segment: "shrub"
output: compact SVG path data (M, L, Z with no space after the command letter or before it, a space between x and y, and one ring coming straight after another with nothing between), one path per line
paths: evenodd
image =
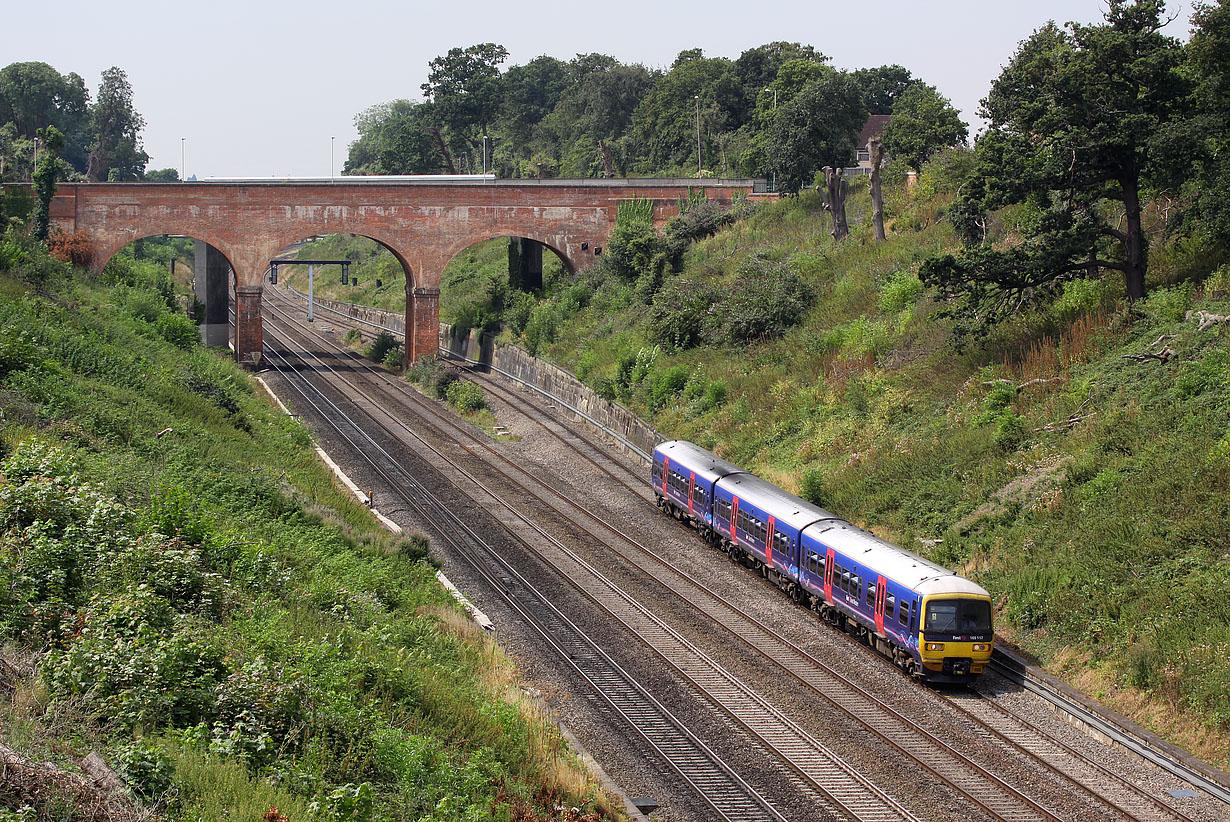
M83 231L76 231L71 234L56 230L52 233L48 240L49 251L56 258L75 267L84 269L89 267L93 259L93 246L87 233Z
M549 302L537 305L534 309L524 331L524 341L526 349L531 356L537 356L546 346L557 338L560 324L555 305Z
M396 370L401 370L403 363L403 348L400 343L396 343L386 351L381 361L385 367Z
M447 389L447 401L461 413L472 413L487 407L484 393L481 387L470 381L460 379L453 382Z
M346 345L352 345L362 342L362 335L359 329L355 328L351 328L343 335L342 340Z
M406 378L412 382L428 387L433 385L442 364L440 359L435 356L429 355L421 358L407 369Z
M1182 319L1190 306L1192 298L1193 287L1191 283L1184 283L1167 288L1160 287L1153 290L1143 301L1143 308L1146 314L1159 322L1166 323L1176 322Z
M390 349L398 345L397 341L389 331L381 331L373 340L362 352L364 357L375 362L379 363L383 362Z
M446 399L448 391L452 384L461 379L461 375L456 368L448 368L438 371L435 377L433 385L433 390L436 397L442 399Z
M800 496L804 499L818 506L824 506L826 497L823 471L819 468L810 468L805 471L801 479Z
M689 375L687 367L681 365L655 372L648 381L649 393L649 402L651 409L658 410L670 404L684 389L688 381Z
M200 336L197 325L186 315L177 313L164 313L158 317L154 324L156 331L166 340L177 347L183 349L190 349L199 342Z
M708 284L677 277L667 282L654 298L649 317L649 336L656 342L671 349L680 350L698 346L713 333L713 307L718 304L720 297L716 289Z
M890 274L881 291L878 303L881 310L888 312L896 312L915 304L925 291L925 287L916 274L910 271L898 270Z
M779 336L799 322L815 300L815 291L786 265L768 262L762 258L755 258L740 266L740 277L731 294L722 304L720 312L722 316L720 336L722 341L735 344Z

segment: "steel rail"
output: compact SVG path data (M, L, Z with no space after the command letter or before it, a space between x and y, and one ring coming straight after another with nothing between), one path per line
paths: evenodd
M299 377L287 380L303 398L396 492L428 521L434 521L442 538L549 644L572 669L593 687L594 693L602 699L694 790L698 797L729 822L769 819L773 822L785 822L786 818L721 760L716 754L557 608L551 601L511 566L466 523L423 486L398 468L397 460L312 383L294 369L274 364L279 373ZM376 459L335 421L344 418L397 472L382 467ZM547 619L532 612L520 596L510 590L509 579L547 610ZM500 569L506 579L500 579L472 554L478 546ZM721 774L754 809L737 807L740 797L732 795L731 785L723 785L717 774ZM330 409L323 409L298 383L310 386ZM704 758L713 773L705 774L696 766L695 759ZM290 366L282 354L266 345L266 350ZM664 727L679 732L681 739L669 739ZM470 546L455 537L452 528L465 534ZM558 636L562 630L572 633L570 649L569 640ZM594 670L594 664L607 666L608 671ZM582 660L592 663L589 671L581 666ZM442 517L448 521L443 527L438 520ZM631 704L637 697L643 704Z
M700 610L737 640L804 685L876 736L994 817L1002 819L1015 818L1013 808L1007 808L983 787L971 785L962 773L953 773L951 766L935 761L936 750L946 751L955 761L980 774L987 782L1002 791L1018 805L1030 808L1043 819L1058 819L1053 813L977 763L957 751L921 726L880 701L834 669L811 656L746 612L671 565L655 552L574 502L557 490L543 484L557 497L576 511L651 557L669 573L686 580L695 589L689 596L632 557L611 545L624 559L674 592L682 601ZM868 714L869 708L889 715L929 743L930 747L914 745L885 733L881 719ZM746 629L748 624L791 651L806 667L793 667L758 642L749 640ZM817 683L809 668L819 668L870 704L851 705L834 698L830 692L833 681ZM412 434L515 515L519 516L534 528L539 527L511 508L500 496L421 437ZM743 620L743 625L728 625L728 618L700 606L700 598L709 597ZM524 469L481 441L481 446L519 473L529 476L537 485L542 483ZM339 351L361 362L360 368L385 376L369 366L349 350L334 346ZM548 504L540 495L521 484L521 489ZM407 392L405 396L420 402L418 396ZM379 405L371 396L364 395L370 404ZM477 457L469 447L463 445L466 451ZM601 607L608 607L605 603L595 602Z
M605 600L579 584L577 574L564 574L583 593L631 631L646 637L646 643L665 662L710 697L714 704L777 754L787 766L802 776L819 792L855 819L915 819L910 812L848 765L786 716L775 709L704 653L621 589L602 573L530 519L506 503L502 503L508 511L538 533L600 586L600 591L609 594ZM382 409L391 420L497 501L499 496L465 469L395 417ZM681 667L680 657L672 657L662 651L661 645L669 641L690 656L691 669ZM526 543L526 547L550 564L559 565L534 545ZM737 698L751 703L740 712L732 710L731 702ZM831 784L836 777L854 783L860 793L852 793L848 785ZM377 409L380 405L369 395L358 391L368 405ZM810 762L800 762L807 750L813 754ZM880 804L874 808L865 807L870 797ZM615 610L613 599L625 608L622 614ZM766 730L766 716L772 720L773 730ZM862 810L851 808L850 804L863 804ZM632 623L639 620L640 628Z

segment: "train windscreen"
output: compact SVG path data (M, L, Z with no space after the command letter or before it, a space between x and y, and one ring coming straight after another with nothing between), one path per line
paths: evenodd
M982 634L991 632L991 611L990 604L984 600L953 599L932 600L927 605L925 628L927 632L950 634Z

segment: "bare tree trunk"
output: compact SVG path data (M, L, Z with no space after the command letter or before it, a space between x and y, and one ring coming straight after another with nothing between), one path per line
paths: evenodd
M845 207L848 190L848 184L840 167L836 168L825 166L823 170L827 189L826 206L830 211L832 219L832 229L830 233L836 241L844 240L848 233L848 226Z
M427 130L431 135L441 155L448 173L453 174L457 173L453 158L448 148L438 127L429 127Z
M884 158L884 151L880 138L876 137L870 140L871 169L870 180L870 185L872 204L872 218L876 242L883 242L886 238L883 214L883 202L881 180L881 170Z
M613 178L616 176L612 154L609 147L606 144L604 140L600 140L598 144L602 161L604 168L604 176L607 178Z

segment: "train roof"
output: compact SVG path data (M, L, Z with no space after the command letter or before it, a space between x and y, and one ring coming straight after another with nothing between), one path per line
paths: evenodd
M779 522L784 522L799 530L810 524L822 520L840 520L836 515L785 491L753 474L742 473L723 478L718 487L737 496L740 500L745 501L767 512Z
M816 523L805 529L803 536L810 537L874 570L881 575L925 595L948 593L961 593L988 596L988 592L980 586L931 561L879 538L846 521Z
M743 469L688 441L677 440L660 443L655 449L655 454L660 453L671 461L687 467L689 471L693 472L710 483L729 475L739 473L745 473Z

